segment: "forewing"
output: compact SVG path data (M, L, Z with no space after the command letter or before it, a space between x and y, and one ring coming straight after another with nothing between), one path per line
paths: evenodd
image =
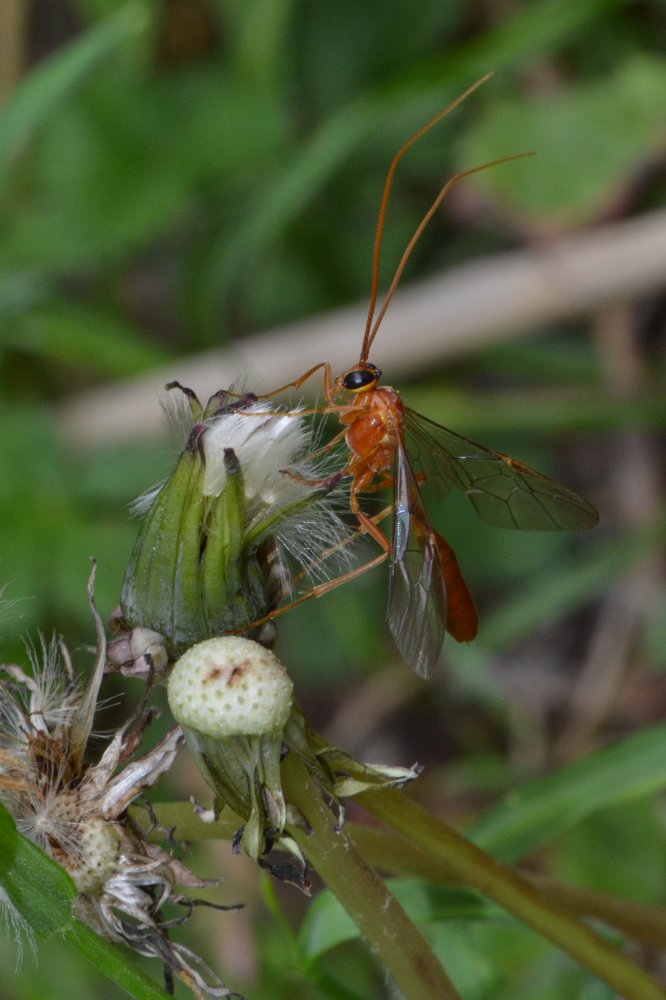
M390 561L387 621L395 643L404 660L422 677L429 676L438 660L445 632L446 612L446 591L440 556L434 534L430 527L417 482L401 442L397 446L394 476L395 505L392 548Z
M598 513L590 503L566 487L513 458L490 450L429 420L409 409L404 417L410 455L417 468L423 472L426 482L443 496L456 486L465 493L483 520L495 526L528 530L576 530L592 528L598 523Z

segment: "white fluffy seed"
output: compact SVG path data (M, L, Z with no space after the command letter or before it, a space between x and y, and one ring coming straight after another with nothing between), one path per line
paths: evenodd
M257 735L280 732L285 725L291 709L293 685L285 669L274 654L257 643L241 637L228 636L205 640L191 647L175 664L168 683L168 700L174 717L182 726L206 735L219 738L237 735Z

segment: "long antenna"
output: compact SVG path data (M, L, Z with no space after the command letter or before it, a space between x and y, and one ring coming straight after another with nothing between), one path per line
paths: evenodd
M474 83L457 98L411 136L396 154L388 170L380 206L374 245L372 273L372 286L368 313L361 353L361 361L367 360L371 339L370 332L372 327L378 292L381 247L388 203L397 166L407 150L436 124L462 103L475 90L492 77L493 73L489 72Z
M446 196L454 185L459 181L464 178L499 164L536 155L532 152L525 152L504 157L461 171L453 176L446 182L428 211L423 218L409 242L401 258L381 308L370 329L366 329L360 359L360 364L367 361L371 346L389 306L410 256L419 239Z

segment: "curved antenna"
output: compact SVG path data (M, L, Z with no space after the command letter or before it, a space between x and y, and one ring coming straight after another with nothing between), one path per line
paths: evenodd
M379 313L370 328L366 330L363 342L360 363L366 362L372 344L392 299L413 249L430 221L453 186L462 179L496 165L536 155L534 152L525 152L496 159L477 166L459 172L454 175L446 182L428 211L423 218L409 242L401 258Z
M372 273L372 286L368 313L361 352L361 361L367 360L371 339L370 331L372 326L378 293L381 247L388 203L397 166L408 149L435 125L463 102L475 90L492 77L493 73L489 72L480 78L451 103L412 135L396 154L389 167L381 200L374 245Z

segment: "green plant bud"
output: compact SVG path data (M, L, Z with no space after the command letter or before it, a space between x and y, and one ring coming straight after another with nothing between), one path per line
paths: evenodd
M223 459L229 470L217 496L204 493L206 476L210 474L204 440L217 421L224 420L225 404L237 410L245 400L229 402L223 394L214 395L203 413L195 396L189 396L194 416L203 418L196 422L173 472L153 496L131 557L121 594L122 615L127 628L145 627L160 633L172 658L206 637L236 631L266 615L274 605L274 585L262 567L264 550L270 547L270 539L260 537L255 545L247 545L248 506L240 463L231 446Z
M192 421L184 449L168 479L134 505L145 517L127 569L121 595L121 617L125 630L148 629L162 635L169 658L174 659L195 644L210 637L242 632L269 645L276 629L270 621L254 628L253 623L266 619L285 595L285 582L294 576L286 562L294 562L297 575L308 564L320 568L322 552L348 553L342 541L348 531L325 500L337 479L332 476L329 487L317 489L308 483L317 480L317 469L302 458L312 446L311 436L298 414L278 412L249 394L240 397L222 392L213 395L204 410L192 391L178 385L189 401ZM284 475L287 468L294 468L296 476ZM123 672L132 672L132 666L120 666Z
M124 620L130 628L145 627L162 634L171 654L190 645L206 635L200 589L198 568L205 503L202 492L204 469L199 443L204 427L198 424L193 430L173 472L161 487L144 521L132 554L121 593L121 606Z

